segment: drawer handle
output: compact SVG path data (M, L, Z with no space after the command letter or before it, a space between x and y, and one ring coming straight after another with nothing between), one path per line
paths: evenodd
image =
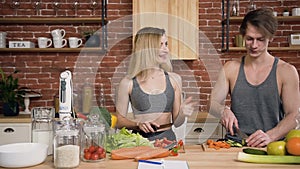
M14 131L14 129L10 128L6 128L4 131L4 132L9 133L15 132Z
M194 132L199 133L204 132L204 130L200 127L197 128L196 129L195 127Z

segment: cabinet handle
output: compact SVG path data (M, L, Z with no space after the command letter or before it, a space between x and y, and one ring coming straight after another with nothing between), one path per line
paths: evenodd
M12 128L6 128L4 131L4 132L9 133L15 132L14 131L14 129Z
M197 128L196 129L195 127L194 132L199 133L204 132L204 130L200 127Z

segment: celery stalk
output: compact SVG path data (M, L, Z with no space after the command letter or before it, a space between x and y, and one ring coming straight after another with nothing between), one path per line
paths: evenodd
M258 155L248 154L243 152L239 152L238 155L237 159L240 161L246 162L259 163L278 163L285 164L283 163L296 164L296 163L300 164L300 156L296 156L288 155L283 156L267 155Z

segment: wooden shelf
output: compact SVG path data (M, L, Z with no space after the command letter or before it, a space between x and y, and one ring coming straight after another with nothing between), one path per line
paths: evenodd
M44 53L51 53L55 52L60 53L72 53L89 52L98 52L102 54L106 53L106 50L104 50L101 48L0 48L0 52L23 52L21 53L28 52L34 52L39 53L37 52Z
M27 18L21 17L23 18L0 18L0 23L3 24L73 24L78 24L93 23L97 23L101 24L102 22L102 18L98 17L92 18L68 18L64 17L50 18ZM107 22L105 18L105 20L105 25Z
M300 21L300 16L279 16L278 15L277 20L281 22L285 21L289 22L296 21ZM242 21L244 17L230 17L229 19L230 23L237 23ZM226 22L226 18L225 20L222 22Z
M300 51L300 46L298 47L268 47L268 51ZM229 47L229 51L246 51L245 47ZM222 51L226 51L226 49L222 49Z

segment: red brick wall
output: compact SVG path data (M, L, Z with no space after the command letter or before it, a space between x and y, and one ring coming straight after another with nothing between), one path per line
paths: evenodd
M131 37L132 23L130 16L132 13L132 0L108 0L107 12L110 23L108 25L108 44L109 48L108 52L104 57L97 54L69 53L24 53L4 52L0 53L0 66L8 73L16 69L22 71L17 75L20 79L20 85L25 86L40 92L43 96L40 98L35 98L31 100L31 107L40 106L54 106L54 96L58 93L59 79L59 73L66 69L70 69L74 74L74 89L77 93L81 93L82 87L85 82L93 83L97 99L99 95L99 88L101 83L104 83L106 98L106 105L111 111L115 110L114 104L115 94L115 89L119 80L126 74L126 66L131 50L131 45L132 41ZM188 61L173 61L174 71L182 75L184 91L189 95L193 96L199 103L199 109L202 111L207 111L207 103L213 83L220 67L218 63L222 63L233 58L239 58L244 52L239 52L221 53L219 49L221 48L221 0L199 0L199 29L209 40L212 44L204 42L200 38L200 44L204 46L200 51L200 59ZM38 25L34 24L24 25L6 24L8 25L0 25L0 31L4 31L8 33L8 40L30 40L36 43L37 37L43 36L50 37L50 31L57 28L64 28L67 32L66 37L74 36L81 37L81 30L86 29L85 26L92 27L96 27L100 25L84 25L78 24L68 25L44 24ZM10 8L10 0L1 1L0 8L0 17L36 17L35 13L30 0L20 1L21 5L17 12L17 16L15 16L15 11ZM287 35L293 33L300 32L300 26L299 22L287 22L280 25L274 42L270 46L288 46ZM300 6L299 0L288 0L284 1L270 0L255 1L257 7L261 7L267 4L275 10L280 15L286 5L291 10L293 7ZM289 52L285 51L271 51L272 54L294 65L300 70L300 55L299 51L293 51ZM74 1L66 0L61 6L58 13L59 17L75 17L72 7ZM90 0L80 0L80 7L77 12L78 17L91 17ZM52 0L43 0L42 3L41 17L55 17L52 4ZM245 14L247 4L249 0L240 0L240 9L241 15ZM230 27L232 36L238 32L238 25ZM96 16L100 17L100 8L96 12Z

